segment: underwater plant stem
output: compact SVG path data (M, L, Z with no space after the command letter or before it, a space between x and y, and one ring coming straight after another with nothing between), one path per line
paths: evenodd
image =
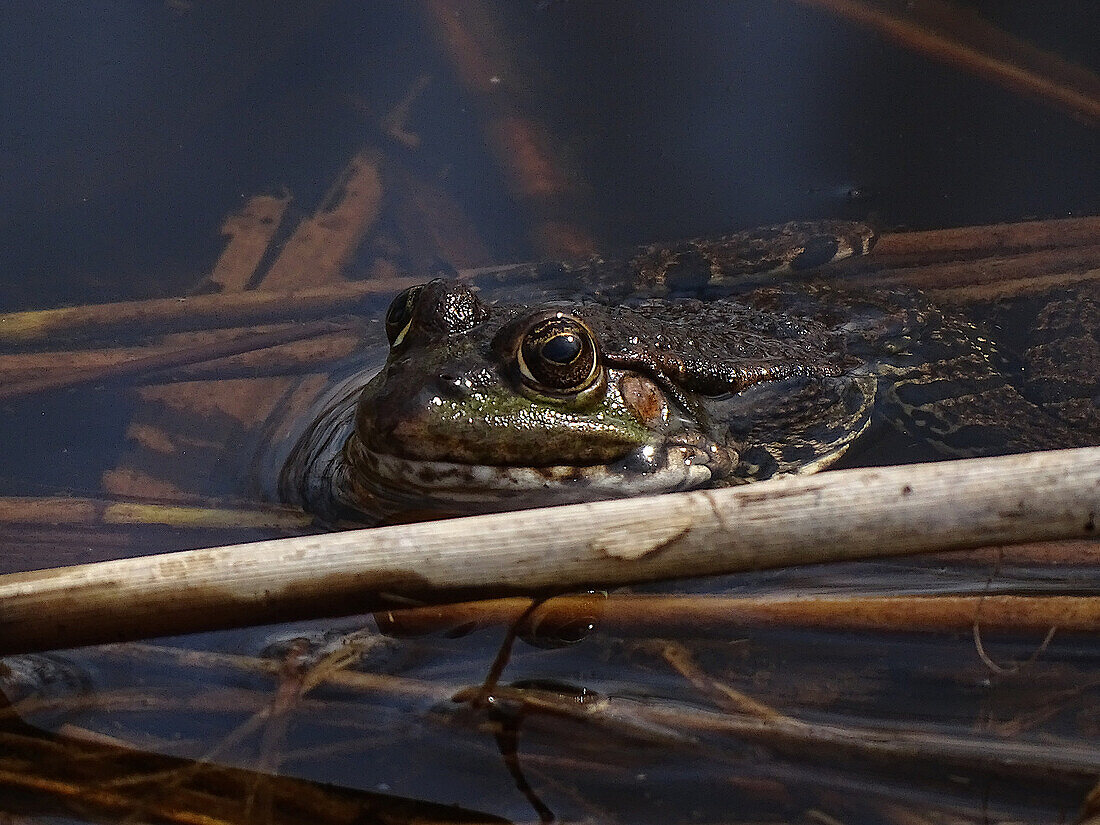
M143 334L163 334L170 331L219 328L271 323L288 319L299 320L350 311L367 296L393 292L421 282L422 278L397 278L383 281L356 281L296 290L251 290L240 292L154 299L6 313L0 313L0 344L23 344L72 338L82 340L101 338L122 332L129 336Z
M257 542L0 576L0 653L23 652L314 617L342 615L495 595L534 594L822 562L884 557L1028 541L1094 537L1100 512L1100 448L1086 448L895 467L856 469L780 479L736 487Z
M983 302L1026 294L1045 293L1055 288L1083 282L1100 280L1100 245L1062 248L1012 255L889 269L876 272L876 283L900 284L920 289L941 300L949 299L966 303Z
M289 507L261 506L243 507L167 503L121 499L101 499L61 496L41 497L0 497L0 524L56 525L63 524L93 525L153 524L184 528L264 528L300 530L312 525L312 517Z
M969 631L977 619L983 632L1042 633L1054 625L1064 632L1100 633L1100 596L994 595L808 595L724 596L689 594L613 594L599 604L587 595L563 595L545 601L533 614L530 621L552 637L555 628L585 622L612 636L632 637L675 632L691 638L733 635L749 627L801 627L819 630L897 633L955 633ZM378 615L384 629L402 636L475 629L515 622L530 603L530 599L508 598L389 611ZM1092 561L1100 561L1100 543L1095 543Z
M105 346L118 347L120 337L132 339L175 331L198 330L273 323L286 319L301 320L352 311L369 296L394 293L425 280L421 275L330 284L293 290L261 289L173 298L164 298L5 313L0 313L0 344L21 346L69 340L102 341ZM1094 247L1100 234L1100 216L1092 216L939 230L883 233L871 255L850 259L829 271L841 275L888 272L904 267L909 271L902 278L925 278L924 286L935 289L989 287L985 281L1006 277L999 265L986 265L975 275L973 266L957 267L959 261L997 257L1013 262L1012 278L1023 279L1056 274L1059 267L1100 270L1100 255L1083 253L1075 247ZM459 272L465 278L509 271L510 266L497 266ZM956 277L964 278L960 284L951 282Z
M881 234L872 254L877 261L895 266L906 266L913 262L936 260L945 261L1039 251L1050 249L1095 245L1100 237L1100 215L1001 224L957 227L918 231L900 231Z
M1056 54L1042 50L992 25L977 14L938 0L926 0L918 4L863 2L859 0L795 0L803 5L817 7L870 29L898 45L936 61L1059 108L1086 123L1100 122L1100 77L1083 66L1071 63Z
M1055 776L1094 776L1100 752L1094 745L1061 743L1056 749L1047 744L974 735L969 732L959 735L930 730L865 726L801 720L784 716L767 718L746 714L718 712L659 702L641 702L611 697L596 699L583 705L544 690L500 688L494 698L519 702L529 711L575 718L628 738L657 739L663 730L665 742L674 745L694 738L729 737L761 744L785 754L801 757L836 760L841 755L874 759L928 761L941 765L978 766L995 773L1013 774L1045 772Z
M328 321L317 321L292 326L271 332L257 334L235 339L184 347L169 352L160 352L84 369L64 370L5 384L0 387L0 400L8 400L46 391L77 385L118 379L158 370L199 363L241 354L340 331L339 325Z
M361 337L350 325L346 330L309 338L180 366L159 366L154 362L149 374L132 374L131 380L143 382L167 377L175 380L218 379L235 374L253 377L258 375L295 373L322 368L328 363L351 354L361 342ZM170 358L183 348L180 343L167 340L143 347L106 348L40 351L0 355L0 384L13 384L29 378L47 375L65 375L61 383L68 386L80 384L94 371L157 355ZM254 335L260 330L245 328L232 330L199 332L197 336L210 336L209 344L218 341L219 333L226 332L236 337Z
M256 771L143 752L137 749L34 731L22 725L10 730L0 730L0 811L61 816L92 817L95 821L176 823L180 825L231 825L261 821L292 825L351 825L364 822L410 823L505 823L504 819L461 808L262 773ZM270 796L277 815L262 820L251 815L242 801L258 787ZM116 785L117 779L126 779L126 785ZM166 783L165 776L179 781Z

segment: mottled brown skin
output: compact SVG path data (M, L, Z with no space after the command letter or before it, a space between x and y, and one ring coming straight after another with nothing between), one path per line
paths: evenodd
M1093 283L1080 286L1071 292L1048 297L1029 321L1031 332L1021 360L1024 377L1022 392L1026 397L1071 426L1083 432L1100 433L1100 285Z

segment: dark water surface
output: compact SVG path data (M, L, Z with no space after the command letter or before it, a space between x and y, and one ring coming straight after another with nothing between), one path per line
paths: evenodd
M930 228L1100 214L1100 133L1096 124L888 43L869 31L796 2L618 3L567 0L444 7L430 2L222 3L177 1L144 5L75 3L7 9L0 30L0 52L8 57L0 93L0 312L210 292L206 279L226 244L221 225L256 195L291 197L272 249L343 189L334 185L355 153L367 152L382 172L378 214L342 270L352 280L424 273L441 261L461 269L555 256L573 237L602 250L796 219L872 220L884 228ZM969 629L826 630L809 623L686 622L666 628L614 613L593 595L593 628L525 628L499 681L544 703L531 705L505 690L488 708L452 699L483 682L505 637L505 623L445 622L422 635L380 634L374 616L2 660L0 684L28 721L46 731L95 731L136 749L308 779L409 800L454 804L512 821L615 822L1074 822L1100 773L1100 648L1093 633L984 634L984 660ZM258 482L218 455L255 445L275 431L223 412L176 410L146 388L181 376L157 372L0 400L0 496L122 499L120 472L167 483L190 504L244 507L257 498ZM1098 567L1049 558L1033 555L882 562L761 573L633 591L721 596L925 593L1097 596ZM312 527L146 525L49 517L37 522L0 519L0 569L8 571L285 535ZM1100 7L1080 2L964 4L1011 35L1100 73ZM529 161L513 131L504 151L494 129L535 123L550 174L560 185L531 193L514 171ZM846 460L852 464L928 457L904 437L883 429ZM386 289L362 303L351 329L376 351L384 339L378 321L392 292ZM355 651L347 679L303 687L295 680L336 651ZM87 348L79 327L35 345L4 343L0 356ZM125 326L95 333L94 348L152 346L159 335ZM1011 329L1031 308L1006 304L984 309L990 322ZM171 787L133 791L138 820ZM33 815L58 811L45 791L19 803ZM778 726L761 731L748 701L765 704ZM255 805L239 821L281 821ZM91 783L101 788L119 780L107 764ZM461 43L446 19L483 36ZM50 765L29 761L17 770L49 774ZM418 88L397 128L392 113ZM322 367L349 371L361 354ZM164 448L152 423L179 439Z

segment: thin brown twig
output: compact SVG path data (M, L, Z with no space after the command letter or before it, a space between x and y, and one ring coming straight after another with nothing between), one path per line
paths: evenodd
M280 197L261 195L252 197L239 212L231 215L223 222L222 233L230 239L208 277L208 284L221 291L230 292L244 290L255 275L281 223L291 198L288 193Z
M729 712L740 713L765 719L780 719L785 717L773 708L757 700L704 672L695 661L689 649L680 642L659 641L653 643L664 660L699 690L717 702L720 708Z
M524 85L517 65L509 52L509 42L496 22L494 6L480 1L463 3L461 9L443 0L421 0L426 16L459 80L480 110L486 140L504 171L516 200L533 215L533 240L542 253L554 256L578 257L590 254L595 246L592 238L574 216L585 209L586 188L577 172L567 168L550 132L519 105L515 92Z
M167 663L184 668L219 669L227 668L278 679L279 663L271 659L138 643L122 645L107 645L97 649L97 655L114 659L155 663ZM334 669L319 676L317 682L370 695L383 695L410 700L444 701L461 686L456 683L434 683L381 673Z
M1005 738L1019 735L1053 718L1064 711L1069 702L1100 686L1100 675L1077 682L1072 687L1054 692L1044 691L1043 702L1026 713L1002 722L990 721L986 723L987 729Z
M534 599L529 606L518 616L516 620L508 625L506 633L490 666L479 692L473 702L476 707L483 706L496 688L505 668L509 662L514 644L521 627L528 618L538 607L542 603L542 599Z
M832 759L837 751L877 759L927 760L942 764L1033 775L1041 771L1074 776L1093 776L1100 761L1100 750L1089 744L1065 744L1055 750L1043 743L1002 740L937 732L805 722L794 718L765 719L741 714L728 714L654 702L638 703L610 697L580 704L543 690L498 688L498 697L525 704L529 713L541 712L574 718L630 738L659 739L669 744L684 743L691 738L718 734L767 745L787 754Z
M248 789L260 781L267 786L274 802L271 822L277 825L349 825L366 821L462 823L497 823L505 820L459 808L317 784L312 782L142 752L103 743L94 743L23 730L0 732L0 810L29 793L34 795L34 810L122 822L135 817L180 825L243 825L251 821L242 804ZM189 773L181 787L166 787L160 780L161 776ZM121 775L146 780L123 786L111 781Z
M976 15L949 4L930 0L905 5L903 11L897 3L887 9L884 4L851 0L795 0L804 5L820 8L875 31L899 45L932 59L1053 105L1088 123L1100 123L1100 77L1084 68L1009 35Z
M114 499L68 496L44 496L40 497L0 497L0 524L47 525L54 527L61 525L162 525L191 528L272 528L298 531L312 524L312 518L296 509L275 505L232 506L231 502L212 501L205 503L186 504L168 503L155 500Z
M348 356L362 343L362 336L349 326L346 330L248 351L233 355L202 360L191 364L150 365L148 373L131 375L133 383L149 383L227 378L237 376L286 375L318 370L335 360ZM181 349L180 343L167 341L146 346L27 352L0 356L0 383L17 383L32 377L51 375L65 376L57 387L84 383L84 376L103 369L114 369L121 364L159 355L171 360ZM254 336L259 330L226 330L225 332ZM208 335L214 336L223 331L209 331Z
M1004 256L1055 249L1067 249L1079 246L1095 246L1100 235L1100 215L985 225L978 225L916 231L901 230L881 233L873 250L873 258L881 264L896 267L988 257Z
M1054 623L1067 632L1100 632L1100 596L930 595L795 595L746 596L633 594L611 594L595 613L592 600L584 596L558 596L546 601L533 615L536 621L550 628L587 621L606 634L631 637L674 632L696 637L736 633L753 626L796 626L842 631L952 633L971 630L980 605L982 626L986 632L1044 632ZM513 622L531 602L527 599L511 598L402 609L377 614L384 628L406 636L459 628L472 629Z
M431 76L422 73L411 85L405 95L386 115L382 120L381 126L386 134L407 148L415 149L419 146L421 141L420 136L409 130L408 123L414 104L431 83Z
M1092 245L1036 251L1005 256L987 257L891 268L872 255L847 267L838 267L839 277L872 278L877 283L899 284L923 290L938 298L946 298L970 303L1020 295L1042 293L1058 287L1100 280L1100 246Z
M993 581L1000 571L1002 560L1001 554L998 552L995 558L994 565L985 583L985 590L979 598L973 623L972 632L976 650L983 663L993 672L1002 675L1018 672L1021 668L1034 662L1047 648L1054 637L1057 630L1057 625L1052 625L1040 645L1025 662L1015 664L1009 667L998 665L989 656L982 641L981 630L981 613Z
M141 300L6 313L0 314L0 342L11 344L29 344L46 340L67 339L86 340L100 336L111 336L110 342L119 331L132 338L145 334L163 335L167 332L243 326L254 323L275 323L281 320L296 321L353 310L363 300L373 295L390 293L421 282L423 278L399 278L391 281L360 281L289 290L251 290L239 292Z
M353 156L333 185L315 214L301 222L282 247L279 255L263 275L256 291L296 289L310 284L342 284L343 272L363 239L377 220L382 208L383 189L376 151L365 149Z
M106 338L114 345L114 336L123 331L127 336L160 335L172 330L198 330L311 318L348 311L372 295L394 293L423 281L423 275L381 280L358 281L284 291L267 289L173 298L164 298L0 314L0 343L25 345L58 338L93 339ZM1084 255L1074 247L1094 245L1100 234L1100 216L926 231L883 234L871 256L849 260L838 274L910 268L913 274L902 273L899 279L916 278L915 284L941 289L964 288L975 283L974 266L956 266L960 258L1015 258L1013 277L1023 278L1067 267L1072 269L1100 267L1100 255ZM1006 275L1003 264L987 266L977 274L988 281L987 287ZM459 272L466 279L510 269L506 265ZM1020 254L1045 252L1050 254L1019 258ZM944 268L931 267L939 262Z
M153 353L114 363L89 368L51 372L44 375L13 382L0 386L0 401L15 399L41 392L135 376L154 371L206 362L341 331L341 325L328 321L320 321L291 326L277 331L246 336L242 338Z

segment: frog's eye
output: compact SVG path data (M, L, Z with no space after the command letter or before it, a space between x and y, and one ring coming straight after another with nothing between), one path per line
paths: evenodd
M520 373L526 381L538 389L545 389L557 393L576 393L588 387L600 376L598 347L592 333L580 320L564 315L538 321L524 336L517 354Z
M422 285L417 285L405 289L394 298L386 312L385 321L385 327L390 346L395 347L401 343L410 326L416 301L422 289Z

